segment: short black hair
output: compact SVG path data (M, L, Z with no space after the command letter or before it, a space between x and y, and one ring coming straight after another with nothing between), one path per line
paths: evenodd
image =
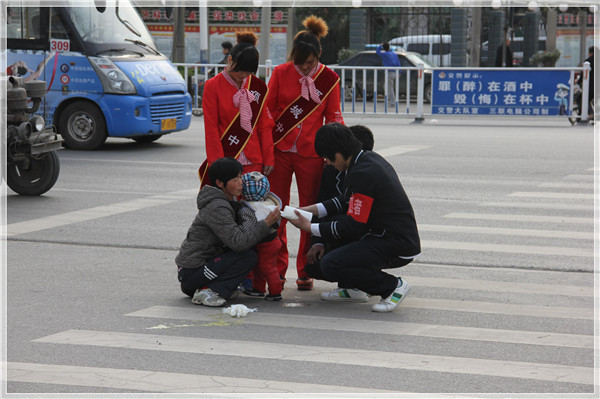
M335 154L340 153L344 159L347 159L361 151L362 144L354 135L348 127L340 123L331 123L320 127L316 133L314 146L316 152L319 156L324 157L331 161L335 160Z
M588 53L592 53L593 54L595 50L595 47L594 46L590 46L588 50Z
M230 41L225 41L221 43L222 48L230 51L232 49L233 45Z
M258 70L259 60L259 52L253 44L246 42L242 42L237 44L231 49L229 54L232 58L231 65L233 66L232 71L241 71L254 74Z
M217 187L216 180L219 180L226 185L228 181L237 177L242 173L243 167L240 162L233 158L229 157L224 157L217 160L211 164L208 170L208 176L213 186Z
M372 151L374 147L374 136L371 130L365 126L361 125L355 125L349 127L349 128L357 139L362 143L362 149Z
M384 42L382 45L383 50L388 51L390 50L390 46L388 42Z

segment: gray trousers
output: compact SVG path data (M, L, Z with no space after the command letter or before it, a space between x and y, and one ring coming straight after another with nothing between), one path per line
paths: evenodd
M389 112L391 107L395 112L395 107L396 95L395 91L396 81L396 71L392 72L388 71L388 76L387 80L388 88L388 96L387 98L388 110Z

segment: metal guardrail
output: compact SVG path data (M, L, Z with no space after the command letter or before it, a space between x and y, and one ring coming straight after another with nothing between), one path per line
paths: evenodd
M425 90L431 90L431 86L427 87L431 82L432 69L421 66L414 67L368 67L330 66L333 70L337 72L340 77L341 103L341 112L360 113L378 113L378 100L383 99L382 111L386 114L398 114L422 116L424 102L429 101L431 97L426 95ZM393 107L388 106L391 95L388 84L388 77L390 73L395 73L393 96ZM411 112L411 98L417 98L416 112ZM400 84L404 80L404 90L400 92ZM378 76L383 75L383 80L379 82ZM426 73L430 75L428 79L425 79ZM346 100L351 103L346 106ZM346 78L349 73L351 78ZM372 77L368 77L372 72ZM357 102L360 97L361 102ZM400 109L405 106L405 110ZM346 108L351 108L347 112ZM360 75L356 76L358 71ZM372 102L368 101L370 97Z
M425 115L432 116L432 112L424 113L424 103L430 100L434 74L439 70L465 71L470 70L499 70L505 68L483 68L445 67L425 68L422 64L415 67L374 67L330 66L340 77L341 110L345 113L356 114L387 114L413 116L416 121L422 121ZM226 66L222 64L183 64L179 63L173 65L184 67L183 77L188 84L188 88L193 99L193 106L194 114L201 115L201 102L204 82L221 71ZM575 83L575 73L584 73L584 84L582 88L582 105L579 116L585 122L588 117L589 79L590 68L589 64L582 67L564 68L551 68L553 70L567 70L571 72L570 83L569 116L573 110L573 87ZM259 65L258 75L268 83L274 67L268 59L265 64ZM393 102L395 107L388 107L388 99L390 92L388 85L388 75L392 71L397 71L394 82L395 86ZM511 68L512 71L524 70L531 71L537 68ZM400 93L400 85L401 79L405 80L404 90ZM383 74L383 82L378 84L378 77ZM416 102L412 108L411 99L416 98ZM378 103L383 100L382 108L378 108ZM550 68L538 68L545 71Z
M177 67L183 67L183 77L188 87L188 91L192 97L193 115L202 115L201 107L204 84L208 79L215 76L225 68L226 64L202 64L196 63L192 64L184 63L173 63ZM259 65L259 74L267 83L273 68L270 61L267 59L267 65Z

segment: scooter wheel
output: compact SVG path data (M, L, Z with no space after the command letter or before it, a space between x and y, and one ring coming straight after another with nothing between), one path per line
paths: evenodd
M7 164L7 184L12 190L21 195L27 195L34 196L43 194L52 188L57 181L60 169L59 158L54 151L45 154L39 157L34 157L30 156L25 159L16 161L9 158Z

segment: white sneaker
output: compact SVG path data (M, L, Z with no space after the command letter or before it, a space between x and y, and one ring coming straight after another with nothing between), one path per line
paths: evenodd
M368 297L367 293L357 289L350 289L338 288L329 292L325 292L321 293L321 299L327 301L334 301L357 302L364 302L368 301Z
M204 289L197 289L191 301L195 304L213 307L217 307L225 304L226 300L220 297L219 294L213 291L209 288Z
M398 279L400 285L395 289L391 295L386 298L382 298L380 302L372 307L372 311L377 312L391 312L395 310L399 305L406 295L410 289L410 286L407 281L399 277Z

